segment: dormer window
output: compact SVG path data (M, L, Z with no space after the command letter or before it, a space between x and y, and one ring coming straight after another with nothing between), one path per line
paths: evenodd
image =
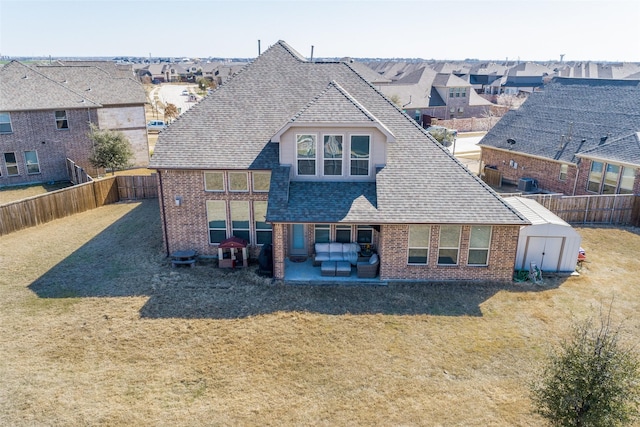
M342 176L343 152L343 135L324 135L323 145L324 149L323 155L324 159L324 176Z
M350 175L355 176L369 175L370 147L370 136L366 135L351 135L350 160Z
M296 136L296 145L297 167L298 175L316 175L316 135L310 134L302 134Z
M466 97L466 93L467 89L466 87L458 87L452 88L454 87L450 88L449 89L449 96L450 98L459 97Z

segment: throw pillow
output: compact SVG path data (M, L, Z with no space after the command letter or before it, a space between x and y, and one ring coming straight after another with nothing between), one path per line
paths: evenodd
M374 263L378 262L378 256L377 254L373 254L370 259L370 264L376 264Z

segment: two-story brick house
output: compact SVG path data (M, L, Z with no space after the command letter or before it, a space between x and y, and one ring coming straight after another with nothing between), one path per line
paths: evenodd
M426 66L424 66L397 80L373 83L377 88L388 97L395 100L405 110L407 114L424 127L430 126L433 119L447 120L487 116L490 111L502 108L477 94L471 83L453 74L439 73Z
M216 256L219 243L232 235L245 239L254 258L266 242L273 245L274 277L285 280L288 257L313 255L315 242L355 242L372 245L380 258L380 280L511 280L519 229L529 223L429 136L427 132L344 62L309 62L281 40L182 116L160 135L150 166L158 170L161 214L167 254L183 250L196 250L202 255Z
M556 78L540 91L532 93L519 109L510 111L480 140L481 154L481 164L499 169L505 182L517 184L522 178L536 180L538 190L573 195L604 194L640 194L640 80Z
M95 177L99 173L90 165L89 158L94 150L88 135L90 122L102 129L120 130L130 140L134 154L133 163L138 166L147 166L149 160L148 141L144 108L146 97L143 87L132 78L112 75L99 67L87 65L66 66L62 65L30 67L14 60L0 69L0 186L69 180L65 161L68 157Z

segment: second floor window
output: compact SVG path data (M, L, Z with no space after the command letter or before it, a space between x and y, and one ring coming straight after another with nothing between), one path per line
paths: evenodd
M11 122L10 113L6 112L0 112L0 134L5 133L12 133L12 126Z
M55 111L56 128L59 130L65 130L69 128L67 116L66 111L62 110L63 111Z
M296 147L297 169L298 175L316 175L316 135L304 134L306 135L297 135L296 140Z
M343 140L342 135L324 135L324 154L323 152L324 159L324 176L338 176L342 175Z
M369 174L370 146L370 138L366 135L351 136L350 159L350 175L355 176L365 176Z

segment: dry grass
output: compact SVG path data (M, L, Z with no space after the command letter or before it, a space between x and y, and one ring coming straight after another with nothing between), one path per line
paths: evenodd
M28 185L7 187L0 188L0 205L24 199L30 197L65 188L71 185L69 182L61 182L60 183Z
M640 236L636 230L579 228L589 259L580 277L547 279L542 286L524 285L392 284L387 287L339 286L284 286L254 275L252 270L217 270L212 263L201 263L194 268L171 269L163 253L157 201L112 205L1 237L2 248L0 286L0 425L144 425L187 426L210 425L355 425L540 426L541 420L532 414L527 386L550 345L562 338L574 318L582 318L613 299L616 320L623 320L631 340L640 341L640 280L635 273Z

